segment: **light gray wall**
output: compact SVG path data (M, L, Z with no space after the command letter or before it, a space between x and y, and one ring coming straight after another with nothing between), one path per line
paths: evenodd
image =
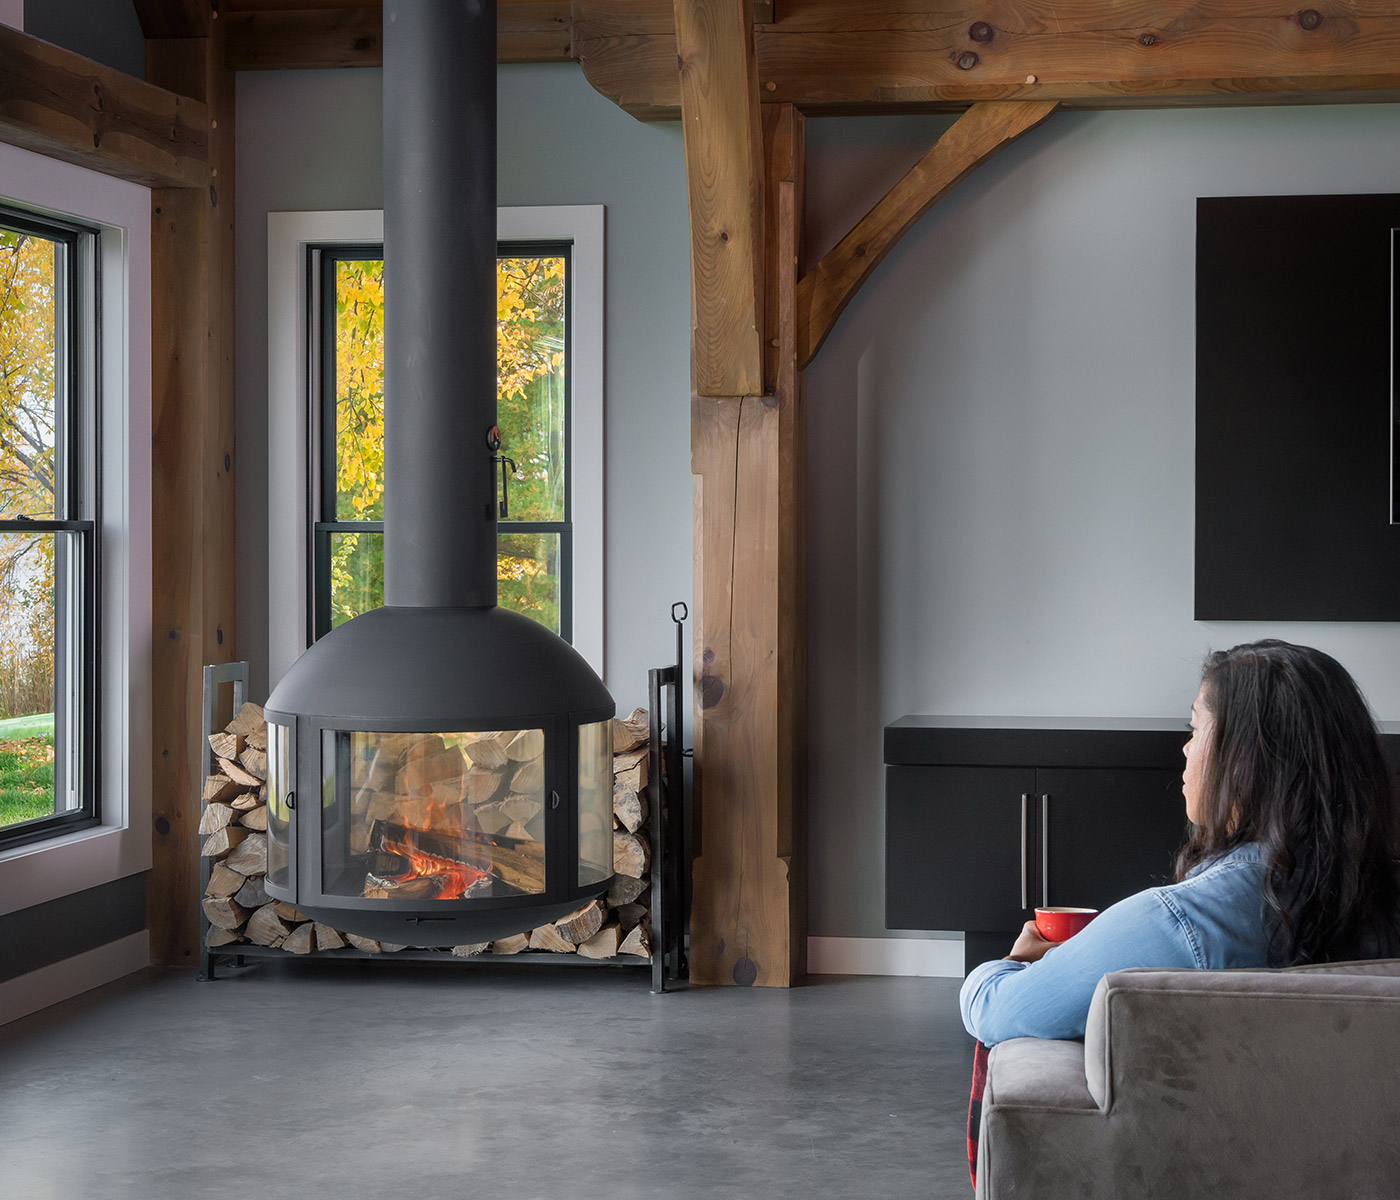
M1352 670L1382 719L1400 718L1400 624L1199 623L1192 619L1194 424L1194 205L1199 195L1400 191L1400 106L1058 114L960 183L897 247L852 303L810 371L811 933L832 936L883 936L882 725L907 713L1183 716L1189 709L1204 651L1271 634L1324 647ZM833 242L936 137L946 118L828 119L808 122L809 238L817 252Z
M501 205L603 204L607 207L605 632L607 681L623 713L647 700L647 670L674 658L670 602L690 599L691 491L689 465L688 248L682 137L678 125L643 126L593 91L573 64L506 66L499 71L499 195ZM252 663L252 691L262 697L267 691L267 212L289 210L376 208L381 205L380 73L373 71L239 73L237 84L237 378L238 654Z

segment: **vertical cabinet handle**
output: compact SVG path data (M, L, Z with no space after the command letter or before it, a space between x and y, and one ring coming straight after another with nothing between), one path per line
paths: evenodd
M1049 814L1050 798L1049 794L1042 794L1040 798L1041 802L1041 859L1042 907L1049 907Z
M1022 911L1029 907L1028 870L1029 843L1028 828L1028 816L1029 794L1023 793L1021 797L1021 903Z

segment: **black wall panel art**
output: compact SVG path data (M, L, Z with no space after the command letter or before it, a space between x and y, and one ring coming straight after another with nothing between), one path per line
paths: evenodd
M1396 368L1396 240L1400 225L1400 195L1201 198L1197 210L1197 311L1195 619L1203 620L1390 621L1400 619L1400 503L1396 467L1400 436L1394 392Z

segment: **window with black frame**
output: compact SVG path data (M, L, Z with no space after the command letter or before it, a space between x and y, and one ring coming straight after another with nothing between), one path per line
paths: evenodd
M570 496L569 297L570 243L512 243L498 247L498 421L504 439L501 451L517 465L509 483L509 518L498 523L498 588L500 605L531 617L571 641L572 519ZM311 569L313 640L354 616L383 604L383 308L384 304L382 246L320 247L313 260L317 286L320 365L318 484L316 488Z
M89 382L96 357L95 230L0 208L0 847L71 832L98 820L94 781L97 568L96 401Z

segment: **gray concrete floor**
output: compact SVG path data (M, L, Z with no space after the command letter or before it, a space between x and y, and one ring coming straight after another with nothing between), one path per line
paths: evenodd
M642 970L278 962L202 985L187 972L149 971L0 1028L0 1195L7 1200L399 1200L626 1200L657 1197L969 1198L963 1134L972 1044L957 1021L956 980L821 977L793 991L703 989L652 997Z

